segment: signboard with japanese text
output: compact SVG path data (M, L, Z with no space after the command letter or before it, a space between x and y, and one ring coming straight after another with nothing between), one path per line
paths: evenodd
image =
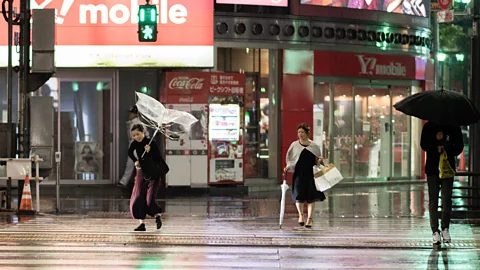
M56 10L56 34L55 61L57 67L185 67L212 67L214 59L213 34L214 16L212 0L151 0L150 4L157 5L158 15L158 41L146 43L138 41L138 16L139 4L144 4L145 0L31 0L31 9L38 9L51 8ZM3 22L0 26L0 54L0 66L7 66L7 24ZM18 53L14 50L14 64L18 61Z
M166 83L167 103L206 103L209 95L226 96L236 95L240 96L244 96L245 92L245 75L240 73L203 72L168 72L166 75Z

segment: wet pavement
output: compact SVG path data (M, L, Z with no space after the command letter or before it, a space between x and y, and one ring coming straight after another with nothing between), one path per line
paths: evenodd
M34 217L20 217L6 213L0 214L0 269L247 269L480 269L480 228L478 220L453 220L451 227L453 242L436 249L432 247L428 219L426 189L424 185L396 185L377 187L346 187L329 191L327 201L317 203L313 229L308 229L298 226L296 210L292 202L288 199L283 227L278 227L278 214L280 206L279 193L266 193L253 196L176 198L158 200L165 210L163 227L156 231L153 219L147 220L147 232L132 232L137 223L128 215L128 197L94 198L62 198L61 209L71 213L59 215L52 214L55 203L53 198L45 198L41 200L42 213Z

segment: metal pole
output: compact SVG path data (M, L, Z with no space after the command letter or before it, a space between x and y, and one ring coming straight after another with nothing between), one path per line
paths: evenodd
M437 57L439 50L439 25L437 22L437 12L431 12L432 22L432 52L434 60L434 90L440 89L439 88L439 78L440 80L439 71L439 62L437 58Z
M7 36L8 42L8 55L7 78L7 153L7 157L12 158L14 154L13 152L12 145L13 134L14 130L12 128L12 94L13 90L12 79L13 74L12 73L12 51L13 43L12 39L13 31L13 0L8 0L8 38Z
M30 0L22 0L25 6L24 9L24 22L22 26L24 31L23 32L23 48L22 46L24 56L23 61L23 68L24 78L23 76L24 84L24 90L23 88L24 95L23 106L24 110L23 115L24 122L23 131L23 146L24 150L23 157L28 159L30 150L29 147L29 117L27 109L28 98L29 86L30 62L30 34L31 30L30 17Z
M28 139L28 124L27 107L28 81L28 77L30 70L29 56L30 40L30 12L29 8L30 4L30 0L20 0L20 12L21 16L20 23L20 46L21 44L19 67L20 65L19 76L19 89L18 93L21 102L18 105L21 112L18 119L19 123L19 137L21 140L19 144L19 153L21 158L29 158ZM24 181L19 179L18 184L18 201L20 202L23 191Z
M60 210L60 162L57 162L57 169L56 186L56 212L58 213Z
M480 0L474 0L473 11L473 34L471 42L471 86L470 97L476 106L480 108L480 76L476 75L480 72L480 41L479 37L480 31ZM471 171L476 172L480 172L480 143L477 141L480 140L480 127L478 123L470 127L470 138L469 142L472 149L469 154L469 160ZM473 176L469 182L471 187L480 188L480 180L478 176ZM472 199L472 206L476 207L480 207L480 200L479 197ZM473 195L478 196L478 191L472 191Z
M61 92L60 81L57 80L58 83L57 88L57 153L61 153ZM57 169L56 186L56 212L58 213L60 210L60 188L61 166L61 160L56 160Z
M40 190L39 186L40 182L39 177L39 156L37 155L36 154L34 158L35 164L35 173L36 191L36 212L39 213L40 213Z

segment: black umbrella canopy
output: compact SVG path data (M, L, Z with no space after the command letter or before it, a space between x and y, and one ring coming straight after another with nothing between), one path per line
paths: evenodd
M433 91L425 91L410 96L398 102L394 106L394 108L408 115L445 125L456 126L461 126L473 124L480 120L480 112L469 98L462 94L454 91L444 90L435 90Z

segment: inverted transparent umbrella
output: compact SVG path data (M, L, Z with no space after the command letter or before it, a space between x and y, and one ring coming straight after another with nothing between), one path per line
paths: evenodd
M283 182L281 186L282 196L280 205L280 209L279 224L281 230L283 222L285 211L285 207L286 193L289 188L288 184L286 182L286 178L287 174L285 172L283 175Z
M193 124L198 121L194 116L187 112L165 108L159 101L145 94L137 92L137 100L136 104L141 121L147 126L153 128L155 131L151 139L152 140L159 131L168 138L172 140L178 139L181 134L188 133L192 125Z

